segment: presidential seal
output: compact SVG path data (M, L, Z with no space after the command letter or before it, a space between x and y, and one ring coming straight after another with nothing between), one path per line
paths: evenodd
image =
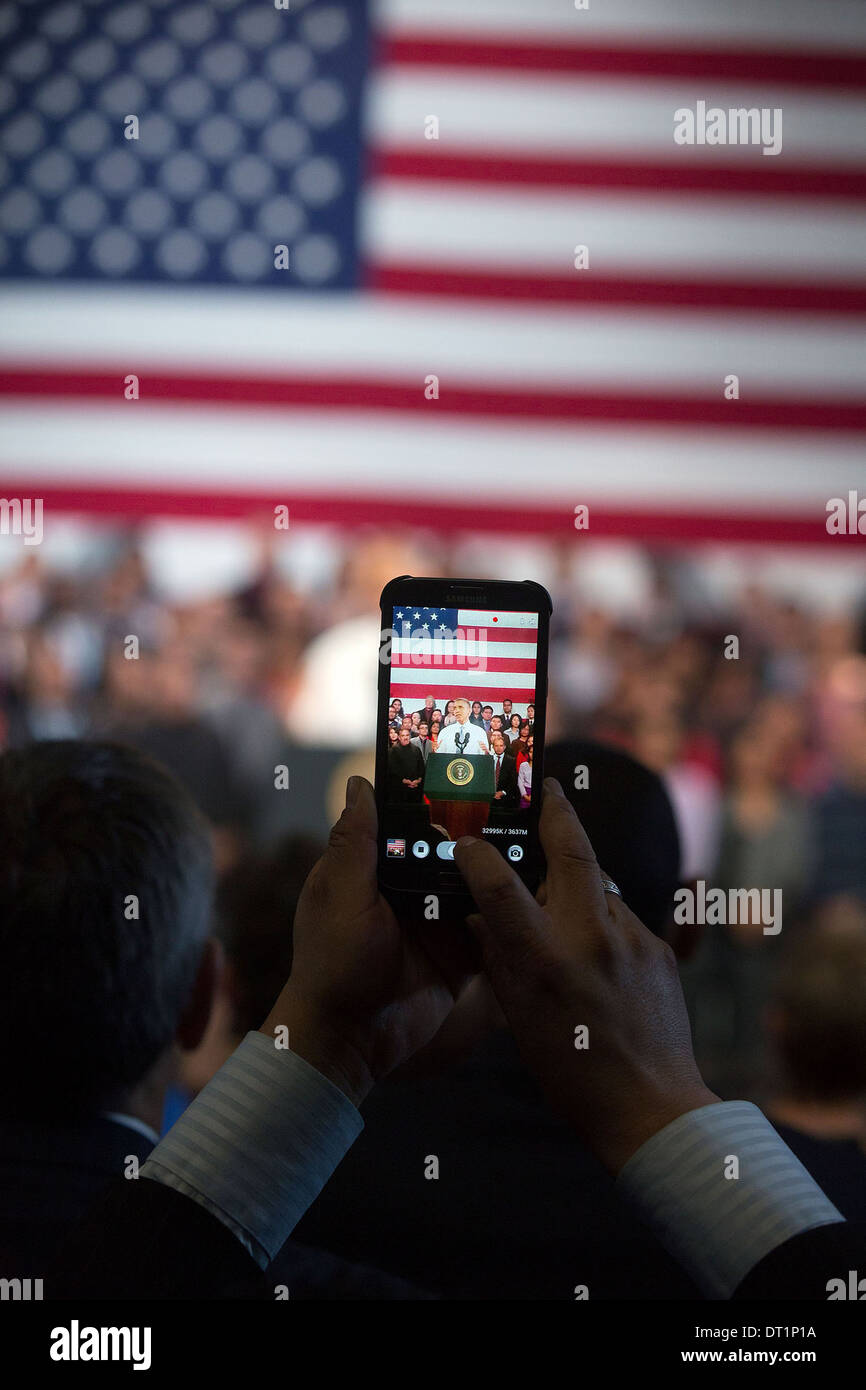
M466 757L458 757L450 761L446 769L446 776L452 784L463 787L468 785L474 777L475 770L471 762Z

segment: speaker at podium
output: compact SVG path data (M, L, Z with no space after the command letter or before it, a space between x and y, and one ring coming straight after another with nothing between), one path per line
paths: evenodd
M442 825L454 840L463 835L480 835L489 818L490 803L495 791L494 759L488 754L460 755L432 753L427 758L423 788L424 794L431 804L431 819Z

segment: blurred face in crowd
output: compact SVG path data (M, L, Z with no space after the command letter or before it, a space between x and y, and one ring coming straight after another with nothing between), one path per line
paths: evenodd
M413 728L417 730L420 722L420 717L418 713L414 713L410 719L410 723Z
M502 731L502 721L500 716L494 715L491 720L491 732Z
M530 732L530 727L527 721L520 725L520 736L521 740L525 741L528 739Z
M661 773L676 763L680 752L682 733L680 724L672 719L662 719L642 722L638 727L635 738L634 749L636 758L652 770Z
M441 722L443 715L442 710L437 707L435 707L432 712L432 716L434 720Z
M480 701L474 701L472 705L472 712L475 717L480 716L481 712L481 705Z
M520 726L520 717L516 713L510 716L510 728L519 730Z
M397 732L392 726L389 730L389 741L392 745L398 743L398 737Z
M527 716L531 723L534 721L534 705L531 704L527 706Z
M434 695L427 695L425 699L425 706L428 710L432 710L434 706Z
M454 714L455 708L455 701L452 699L447 701L446 706L446 714Z
M751 785L758 783L775 783L783 769L779 766L779 752L776 744L768 738L762 737L759 728L751 724L739 734L732 744L731 753L731 763L733 778L736 783Z
M429 727L426 721L421 721L418 727L418 732L421 737L427 737L429 733Z
M512 701L509 699L503 699L503 710L507 717L510 715L512 708Z
M493 733L491 736L491 742L494 755L499 756L504 752L505 746L505 741L504 736L500 733Z
M403 727L399 732L398 738L401 746L408 746L410 742L410 731L408 727Z
M411 729L412 723L410 716L403 716L402 721L402 729L408 730Z

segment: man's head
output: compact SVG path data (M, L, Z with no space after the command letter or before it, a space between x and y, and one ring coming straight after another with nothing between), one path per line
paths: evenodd
M807 931L789 947L783 959L773 991L768 1022L782 1067L785 1087L799 1099L829 1105L866 1099L866 933L861 928L838 933L813 929Z
M675 893L679 885L679 839L672 806L661 777L619 750L588 740L559 741L545 748L544 773L557 779L579 816L603 870L618 884L629 907L657 935L667 935L671 928Z
M39 743L0 756L0 968L8 985L0 1026L0 1097L6 1114L46 1109L82 1115L119 1107L177 1041L184 1047L196 1047L207 1023L217 973L206 946L211 916L212 868L209 831L189 796L167 771L135 750L118 745L64 741Z
M493 709L491 705L485 705L482 710L482 716L485 721L492 721Z
M408 746L412 735L411 730L407 723L403 725L398 734L398 739L401 746Z
M503 710L505 714L510 716L512 708L512 701L508 698L503 698Z
M435 702L435 698L432 694L428 694L425 698L425 708L428 710L432 710L434 706Z
M471 710L471 703L466 697L458 697L454 702L454 713L459 723L464 724L469 717Z
M494 755L499 756L504 752L505 746L505 740L501 732L495 732L491 734L491 744Z
M419 724L418 731L419 736L425 738L429 736L429 726L427 722L422 720Z
M497 732L502 730L502 724L503 722L500 716L494 715L491 720L491 733Z
M411 727L417 731L420 721L420 715L417 711L411 715L410 719L410 723Z
M412 721L410 716L403 716L401 722L401 730L411 730L412 725Z

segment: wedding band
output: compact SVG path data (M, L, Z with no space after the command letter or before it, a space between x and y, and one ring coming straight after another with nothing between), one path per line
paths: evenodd
M622 893L618 886L610 879L602 875L602 883L603 891L607 892L611 892L621 897L623 897Z

